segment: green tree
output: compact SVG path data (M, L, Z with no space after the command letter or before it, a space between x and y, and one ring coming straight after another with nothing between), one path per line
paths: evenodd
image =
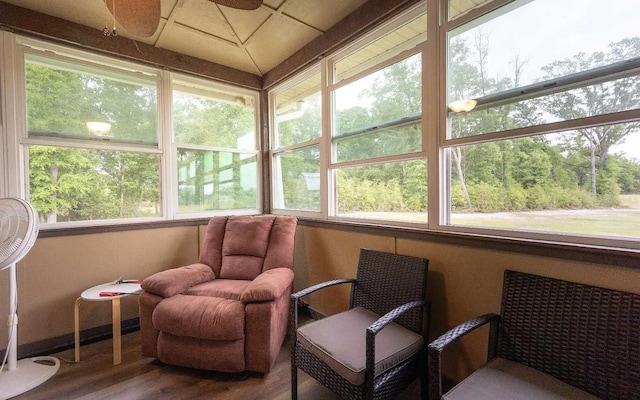
M640 100L640 79L638 75L595 84L550 96L540 102L541 109L553 115L566 120L624 111L636 107ZM604 175L602 171L606 170L607 160L611 147L620 142L627 136L640 128L640 122L625 124L596 126L578 130L576 135L565 135L567 147L585 156L589 161L590 190L594 197L603 192L598 187L598 177ZM556 61L544 67L545 80L564 76L620 61L640 56L640 38L633 37L611 44L608 52L596 52L589 54L579 53L569 59Z
M369 108L356 106L337 112L336 124L339 128L338 135L346 133L347 138L337 141L338 161L361 160L422 151L422 136L419 121L408 122L403 125L400 120L417 116L421 113L422 96L421 73L421 60L419 55L415 55L392 65L376 73L374 82L362 92L363 96L373 99ZM426 211L427 204L426 187L426 163L422 159L402 162L371 164L359 167L340 169L338 176L338 205L340 212L359 211L378 211L417 212ZM387 130L379 127L386 124L392 124ZM362 131L356 135L352 133Z
M54 146L29 146L30 199L40 214L43 221L49 222L141 216L149 214L158 215L159 189L159 164L157 155L113 150L94 150L60 146L59 142ZM26 80L28 132L31 137L44 136L70 137L79 140L92 139L85 125L87 121L109 122L111 126L110 140L145 144L157 142L157 106L155 89L114 80L104 79L94 75L53 68L28 62L26 66ZM144 204L152 206L152 211L145 210Z

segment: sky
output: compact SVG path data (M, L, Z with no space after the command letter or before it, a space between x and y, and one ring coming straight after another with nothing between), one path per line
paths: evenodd
M536 0L494 19L483 26L484 33L490 35L490 44L488 66L490 73L511 76L513 68L510 64L515 53L521 58L528 59L525 74L531 82L538 75L541 67L555 60L566 59L580 52L589 53L607 50L609 44L629 37L640 36L640 0L612 0L605 2L598 0Z
M492 76L513 76L513 60L515 55L526 62L521 85L532 83L542 77L541 68L556 60L568 59L581 52L589 54L599 51L606 52L609 44L630 37L640 37L640 0L612 0L605 2L598 0L535 0L487 23L482 27L483 33L489 35L489 53L487 61L487 69ZM629 157L640 161L640 131L628 136L624 144L613 147L614 152L623 152ZM472 29L464 35L475 35Z
M610 43L629 37L640 37L640 0L611 0L607 2L600 0L536 0L522 6L483 25L483 33L490 35L490 45L487 63L489 74L496 76L513 76L512 60L516 54L526 62L522 85L532 83L542 78L541 68L556 60L568 59L581 52L585 53L606 52ZM614 148L614 152L622 152L640 162L640 131L627 137L625 143ZM355 104L366 106L371 99L358 99L354 96L347 95L344 88L340 97L343 101L338 105L339 109L347 108ZM356 92L372 84L364 79L350 85ZM472 30L464 34L472 36L476 34Z

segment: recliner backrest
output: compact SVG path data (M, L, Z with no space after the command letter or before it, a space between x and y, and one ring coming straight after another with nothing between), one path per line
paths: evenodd
M227 279L241 279L252 280L264 271L278 267L293 268L293 243L297 221L295 217L287 216L261 215L259 216L221 216L211 218L206 230L199 261L210 266L218 278Z

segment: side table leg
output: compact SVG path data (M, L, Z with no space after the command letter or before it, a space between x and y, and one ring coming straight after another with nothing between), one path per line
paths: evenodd
M75 302L74 311L74 329L75 351L75 361L78 362L80 361L80 334L79 329L80 331L79 322L79 308L81 297L78 297Z
M120 298L112 299L112 315L113 337L113 364L118 366L121 362L121 317Z

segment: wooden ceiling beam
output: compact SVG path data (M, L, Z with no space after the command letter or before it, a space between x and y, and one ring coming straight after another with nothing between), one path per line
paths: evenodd
M227 83L253 89L262 89L262 78L256 75L194 57L163 49L120 36L114 37L105 37L100 29L96 29L6 3L0 1L0 29L29 36L47 39L84 49L119 58L176 71L213 79Z

